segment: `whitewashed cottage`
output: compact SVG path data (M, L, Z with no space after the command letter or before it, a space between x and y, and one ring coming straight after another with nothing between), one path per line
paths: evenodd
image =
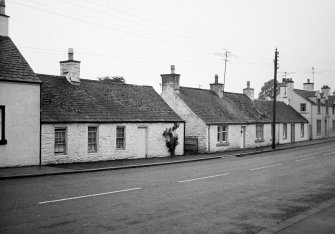
M282 83L279 84L280 90L277 99L284 102L292 107L308 120L309 124L308 131L308 135L309 139L317 139L326 137L335 136L335 106L334 102L335 98L334 93L331 95L329 86L325 85L321 88L321 92L317 90L316 92L314 89L314 84L308 79L306 83L303 84L303 89L294 89L294 81L290 78L282 79Z
M218 82L218 75L215 76L215 82L210 85L210 90L204 89L181 87L179 83L180 79L180 74L176 74L173 64L171 67L171 74L162 74L162 91L161 96L170 106L186 123L185 132L185 141L187 142L196 139L198 152L213 152L250 147L258 147L272 144L271 129L272 115L257 106L259 103L253 101L253 90L248 82L248 87L244 90L244 94L227 92L224 92L224 85ZM279 104L280 108L293 115L291 120L283 116L278 126L283 123L291 125L291 123L302 123L305 130L307 121L293 109ZM288 140L279 135L279 130L277 130L278 134L281 138L277 138L277 143L285 143L291 141L291 138ZM298 141L307 139L306 135L301 136L299 135L293 139Z
M5 0L0 0L0 167L10 167L17 166L38 165L40 161L40 81L22 55L11 39L8 34L8 25L9 17L5 13Z
M73 59L73 50L69 49L68 60L60 62L60 76L38 74L42 82L42 98L41 102L42 108L42 164L49 164L121 159L129 159L155 157L165 157L169 155L163 134L164 130L178 124L177 132L180 144L176 147L176 155L182 155L184 151L184 122L164 101L151 86L143 86L112 82L108 80L90 80L80 78L80 62Z

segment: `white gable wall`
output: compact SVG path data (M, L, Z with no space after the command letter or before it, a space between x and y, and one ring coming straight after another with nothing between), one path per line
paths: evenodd
M161 95L164 100L180 117L180 118L184 120L186 125L185 130L185 136L194 136L198 137L198 150L200 153L207 152L208 148L208 128L204 121L201 120L184 102L179 96L175 94L173 89L169 89L167 88Z
M138 132L139 128L145 128L147 135L147 145L146 147L147 157L165 157L170 155L166 146L165 139L163 135L164 130L173 126L173 123L131 123L109 124L75 124L42 124L42 164L48 164L95 161L121 159L131 159L138 158L138 149L139 145ZM55 127L67 127L67 151L66 155L55 155L54 151L55 137ZM98 149L96 153L88 153L88 126L94 126L98 127ZM125 131L126 145L125 149L116 149L116 126L124 126L126 130ZM176 155L182 155L184 152L184 124L180 123L179 127L176 131L179 137L179 144L176 149Z
M0 81L0 105L5 105L5 136L8 144L0 145L0 167L24 166L31 165L39 165L40 134L40 85L38 84Z

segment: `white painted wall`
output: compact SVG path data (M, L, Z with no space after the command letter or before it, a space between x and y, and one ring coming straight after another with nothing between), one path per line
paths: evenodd
M5 122L7 145L0 145L0 167L9 167L18 166L35 165L39 165L40 119L40 84L8 82L0 81L0 105L4 105L6 110Z
M194 136L198 137L198 147L200 153L207 152L208 148L208 129L206 124L185 104L183 100L182 101L178 95L179 94L175 94L173 88L167 87L161 95L165 102L186 122L185 135L188 136Z
M244 125L237 124L235 125L228 125L228 145L224 145L220 144L217 140L217 129L218 125L210 125L210 152L217 152L221 151L237 149L241 148L242 137L241 128L243 125L246 128L245 145L246 148L251 148L269 145L272 144L271 139L271 124L264 124L264 141L260 142L256 141L256 125L252 124Z
M144 123L106 124L72 124L42 124L42 164L48 164L95 161L122 159L133 159L138 157L138 132L138 128L147 127L147 157L164 157L169 156L169 153L165 143L165 139L162 134L166 128L172 127L174 123ZM67 155L54 155L54 137L55 127L67 127ZM88 153L88 126L98 126L98 149L96 153ZM116 149L116 126L126 126L126 150ZM184 124L181 122L179 127L176 131L179 137L179 144L176 149L176 155L182 155L184 151Z

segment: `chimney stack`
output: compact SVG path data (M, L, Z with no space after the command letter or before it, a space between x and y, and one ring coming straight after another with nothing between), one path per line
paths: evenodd
M171 73L169 74L161 74L162 82L162 92L167 92L165 91L171 90L176 93L179 93L179 84L180 74L176 74L175 71L175 65L171 65L170 70L171 68Z
M254 100L254 89L252 88L250 88L250 81L247 81L247 88L245 88L243 89L243 93L247 96L252 100Z
M75 84L79 84L80 82L80 61L77 61L73 59L74 57L73 58L74 53L73 48L69 48L68 51L68 60L64 61L60 61L60 75L66 77L70 83Z
M326 100L327 98L328 100L328 97L330 93L330 87L327 85L323 85L323 87L321 89L321 93L323 93Z
M283 78L282 80L284 84L285 82L287 86L287 90L289 96L292 91L293 91L294 87L294 80L293 82L292 78Z
M9 32L9 15L8 17L5 13L5 0L0 0L0 36L7 36L9 35L8 30Z
M215 78L215 83L210 84L210 90L214 91L221 99L223 96L224 88L224 84L220 83L218 83L218 76L216 73Z
M310 79L307 79L307 83L303 83L303 90L306 91L314 91L314 83L312 83L311 84Z

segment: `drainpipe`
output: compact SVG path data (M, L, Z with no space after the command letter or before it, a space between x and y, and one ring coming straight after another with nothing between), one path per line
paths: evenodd
M40 118L39 125L40 123L39 143L39 166L40 168L42 164L41 151L41 146L42 144L41 145L42 136L41 138L42 132L42 125L41 121L42 109L41 104L42 106L41 98L42 94L41 96L42 89L41 91L42 87L42 84L40 84L40 116L39 120Z
M186 136L185 132L186 126L185 122L183 123L184 127L184 135L183 133L184 137L184 144L183 151L183 155L185 155L185 136Z
M208 123L208 153L210 153L210 126Z

